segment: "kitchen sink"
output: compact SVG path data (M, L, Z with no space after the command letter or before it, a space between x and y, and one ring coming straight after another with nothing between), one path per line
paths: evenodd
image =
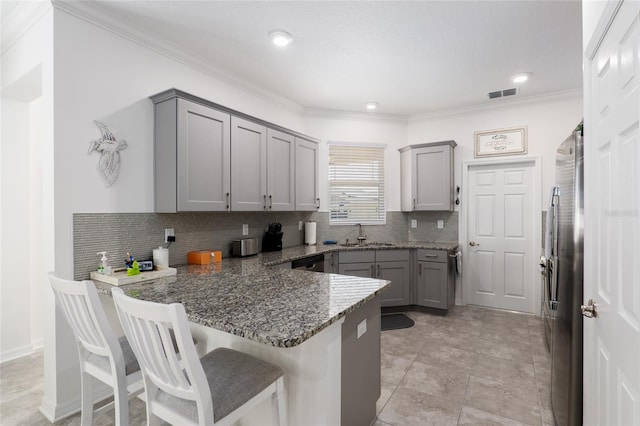
M353 242L345 242L345 243L338 244L343 247L374 247L372 248L379 247L390 247L395 246L395 244L386 242L367 242L363 243Z
M364 243L363 246L372 247L391 247L395 245L395 244L387 242L371 242L367 243Z

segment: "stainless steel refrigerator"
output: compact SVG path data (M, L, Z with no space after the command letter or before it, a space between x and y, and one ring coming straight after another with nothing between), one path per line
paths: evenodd
M551 401L554 416L557 426L580 425L582 420L583 333L581 307L583 296L583 211L584 207L583 148L582 124L559 146L556 156L556 185L551 190L545 236L545 254L542 260L545 280L543 315L545 328L551 355Z

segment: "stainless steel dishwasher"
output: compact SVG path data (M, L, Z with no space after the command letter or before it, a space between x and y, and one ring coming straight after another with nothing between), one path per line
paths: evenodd
M304 270L314 272L324 272L324 253L319 255L315 255L292 261L291 268L295 270Z

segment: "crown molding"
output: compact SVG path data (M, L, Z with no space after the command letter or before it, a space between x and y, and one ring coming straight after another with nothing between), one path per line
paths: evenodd
M369 112L356 112L317 108L305 108L304 115L305 118L323 118L341 120L352 120L371 121L378 122L382 121L402 123L407 124L407 115L388 114Z
M479 104L426 113L420 114L416 114L408 116L408 123L415 122L431 119L482 111L510 107L517 105L521 105L538 103L581 96L583 96L583 88L578 88L539 95L515 98L516 99L504 99L492 100L488 103Z
M238 78L223 70L208 63L185 51L159 34L145 30L138 26L126 15L115 14L103 7L99 3L87 1L52 0L53 5L56 10L62 11L86 22L108 31L123 38L196 70L202 72L235 88L258 97L275 104L297 114L304 114L304 107L284 97L244 80Z
M11 12L7 17L2 20L0 31L1 37L1 54L3 54L9 49L35 24L51 9L51 5L50 1L20 1L18 5Z

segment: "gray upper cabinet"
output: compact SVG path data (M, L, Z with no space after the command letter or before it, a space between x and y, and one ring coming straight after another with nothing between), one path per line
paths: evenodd
M154 157L155 211L161 213L174 213L180 211L265 211L318 210L318 141L299 133L295 132L175 89L170 89L151 97L155 107L154 135L155 141Z
M408 146L400 149L401 155L401 203L402 211L452 211L454 207L453 200L454 170L453 166L455 141L444 141Z
M319 193L318 170L319 159L318 150L318 144L311 141L296 137L295 142L295 210L300 211L314 211L319 209L320 205Z
M293 211L295 208L295 183L294 179L295 167L295 137L289 134L268 128L267 133L267 210L278 211Z
M231 121L231 211L261 211L266 209L267 203L267 187L266 183L267 167L267 128L263 126L244 119L232 116Z
M155 212L168 213L180 211L223 211L228 209L228 198L230 191L230 115L183 99L172 98L156 104L155 135Z

